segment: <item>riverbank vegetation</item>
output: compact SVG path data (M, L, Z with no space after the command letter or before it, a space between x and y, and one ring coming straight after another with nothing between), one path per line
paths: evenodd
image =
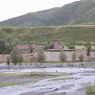
M95 85L90 85L92 86L87 86L86 89L86 95L95 95Z

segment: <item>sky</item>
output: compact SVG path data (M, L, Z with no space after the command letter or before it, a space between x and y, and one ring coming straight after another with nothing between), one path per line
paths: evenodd
M0 21L1 21L12 18L18 16L23 15L27 13L32 12L43 10L55 7L60 7L64 5L75 1L80 1L78 0L0 0Z

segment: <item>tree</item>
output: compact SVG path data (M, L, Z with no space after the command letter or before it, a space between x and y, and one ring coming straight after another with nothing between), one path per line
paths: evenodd
M30 43L27 41L27 43L29 46L30 53L34 52L33 51L33 48L32 48Z
M16 48L14 48L11 54L11 58L13 63L15 64L13 65L17 65L17 63L21 63L22 61L22 56Z
M74 62L76 58L76 56L75 52L73 52L72 57L72 61Z
M6 53L9 54L12 52L14 46L14 42L13 44L12 39L8 38L7 37L6 46Z
M81 54L79 57L79 61L81 62L81 66L83 66L84 56Z
M6 46L5 41L0 39L0 54L5 54L6 48Z
M0 54L10 54L13 48L12 44L8 42L3 39L0 39Z
M42 49L40 50L39 51L37 55L37 61L42 63L45 62L45 55L43 50Z
M75 62L76 56L75 52L73 52L72 57L72 61ZM73 62L72 65L73 67Z
M21 67L23 60L23 56L19 54L18 61L20 65L20 70L21 68Z
M44 50L46 50L50 49L51 45L49 41L45 44Z
M67 47L70 49L75 49L75 46L73 42L69 43L68 42Z
M20 53L19 56L18 60L20 64L21 65L23 61L23 57Z
M90 54L92 46L90 42L87 42L85 45L87 53L87 56L90 56Z
M65 62L67 58L64 52L63 53L63 49L60 54L60 60L63 62Z
M7 59L6 64L7 62L8 68L9 70L10 62L10 57L8 55Z

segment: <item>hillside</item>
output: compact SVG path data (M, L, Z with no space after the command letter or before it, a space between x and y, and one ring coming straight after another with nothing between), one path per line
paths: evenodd
M63 25L78 24L95 24L95 0L82 0L80 1L74 2L70 4L65 5L65 6L54 8L47 10L36 12L29 13L21 16L17 17L1 22L0 21L0 26L4 26L2 27L6 26L19 27L24 27L39 26L58 26Z
M60 41L61 42L68 42L75 41L73 42L78 41L95 41L95 26L58 26L56 27L39 27L35 28L37 27L33 28L0 28L0 39L3 39L9 41L7 40L11 40L13 42L23 42L28 41L40 43L44 43L48 41L56 40L56 39Z

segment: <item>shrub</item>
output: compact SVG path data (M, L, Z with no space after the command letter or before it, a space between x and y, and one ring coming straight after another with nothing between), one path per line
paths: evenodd
M91 86L87 86L86 89L86 95L95 95L95 86L93 85Z
M63 49L60 54L60 60L63 62L65 62L67 58L64 52L63 53Z
M79 57L79 61L80 61L82 66L83 66L84 56L81 54Z
M39 50L37 56L37 61L39 62L43 62L41 63L45 62L45 58L44 51L43 50Z
M72 61L74 62L76 58L76 54L75 51L72 55Z
M0 54L10 54L13 48L13 45L9 42L5 41L4 39L0 39Z
M22 59L23 61L22 56L16 48L14 48L11 54L11 57L12 61L14 64L15 65L18 63L20 63L21 65Z
M75 49L75 47L74 43L68 43L67 46L69 49Z
M90 51L91 53L92 46L90 42L86 43L85 45L87 52L87 56L90 56Z

